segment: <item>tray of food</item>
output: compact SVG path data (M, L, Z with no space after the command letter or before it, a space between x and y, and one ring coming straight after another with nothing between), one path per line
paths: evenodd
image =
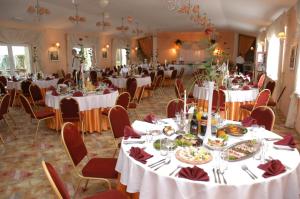
M246 159L251 157L257 153L259 151L260 147L261 144L256 140L246 140L234 144L230 146L224 150L224 158L225 160L233 162L234 161L238 161Z
M166 136L170 136L174 134L175 133L175 129L174 129L170 126L166 126L163 128L163 132Z
M183 147L194 146L201 146L203 142L203 140L197 136L193 134L186 134L182 135L178 135L175 139L176 145L179 146Z
M220 138L208 138L206 142L203 144L208 148L214 150L222 150L227 144L227 143L224 139Z
M198 165L207 163L211 161L212 160L212 156L210 152L206 149L203 147L187 147L185 148L181 148L176 151L175 155L176 159L184 163L195 165Z
M246 132L247 134L247 129L241 125L235 124L228 124L222 127L217 130L217 135L220 134L222 134L222 132L227 132L225 133L233 136L241 136L245 134Z

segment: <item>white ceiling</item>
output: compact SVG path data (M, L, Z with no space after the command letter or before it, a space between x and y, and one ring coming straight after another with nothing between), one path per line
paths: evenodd
M167 2L172 0L109 0L109 4L105 8L101 8L98 0L76 0L79 4L79 15L86 17L87 22L77 25L73 24L68 20L68 16L74 15L74 8L72 4L72 0L40 0L40 5L46 7L50 10L51 14L42 18L38 23L35 19L34 16L26 12L27 7L35 2L35 0L0 0L0 21L11 21L38 26L79 31L83 31L102 32L102 29L95 26L96 22L101 19L101 13L104 11L109 13L108 21L112 22L112 27L106 29L105 32L110 33L117 33L115 27L121 25L121 17L132 16L140 25L144 32L169 31L201 31L201 28L190 20L188 16L172 12L167 9ZM218 29L231 29L246 33L257 33L259 29L268 25L281 13L295 4L297 0L199 0L201 11L206 12ZM132 22L130 33L135 26Z

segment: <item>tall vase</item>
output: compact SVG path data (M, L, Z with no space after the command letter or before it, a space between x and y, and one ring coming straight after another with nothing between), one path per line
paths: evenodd
M209 81L208 84L208 94L209 92L208 99L208 109L207 124L206 131L205 135L204 140L206 140L212 136L211 125L212 106L213 94L214 87L214 83L213 81Z

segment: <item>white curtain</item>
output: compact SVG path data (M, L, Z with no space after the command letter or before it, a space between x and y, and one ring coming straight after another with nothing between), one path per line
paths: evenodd
M128 38L114 38L112 41L112 65L113 67L116 63L116 55L117 49L124 49L130 47L130 39Z
M93 56L92 65L95 66L97 65L98 61L97 56L97 52L100 52L99 47L99 37L97 36L87 36L82 34L72 33L71 34L67 34L67 62L67 67L69 72L72 72L72 65L71 67L72 61L72 49L74 46L78 46L78 44L82 44L85 47L94 49L93 50ZM80 40L81 38L81 42Z
M275 36L277 35L273 34L270 39L269 42L267 58L267 65L266 72L268 77L275 81L276 80L278 79L279 58L280 54L280 40Z
M40 59L41 55L41 50L40 52L41 46L42 35L41 33L37 31L27 30L18 29L0 28L0 43L5 44L25 45L29 47L29 51L31 66L31 71L38 71L42 70L40 62L42 61ZM32 61L32 52L34 47L36 47L37 56L37 60L35 64ZM35 68L32 68L34 64Z

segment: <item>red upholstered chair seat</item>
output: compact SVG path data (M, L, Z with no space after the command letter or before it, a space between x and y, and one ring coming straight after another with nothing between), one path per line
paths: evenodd
M127 197L122 193L116 190L109 190L111 191L107 191L105 192L99 193L93 196L85 198L86 199L127 199Z
M243 104L245 105L241 105L240 108L248 111L252 111L254 106L253 104Z
M48 109L43 109L45 110L40 110L35 112L36 118L39 119L43 119L49 117L55 116L55 113L52 111Z
M269 98L269 100L267 106L271 106L272 107L276 106L277 103L276 102L273 98Z
M115 170L117 159L113 158L92 158L94 159L90 159L88 163L86 164L82 170L82 172L83 176L87 177L91 177L110 178L117 178L118 174Z
M128 107L134 109L138 106L137 105L135 102L130 102Z

